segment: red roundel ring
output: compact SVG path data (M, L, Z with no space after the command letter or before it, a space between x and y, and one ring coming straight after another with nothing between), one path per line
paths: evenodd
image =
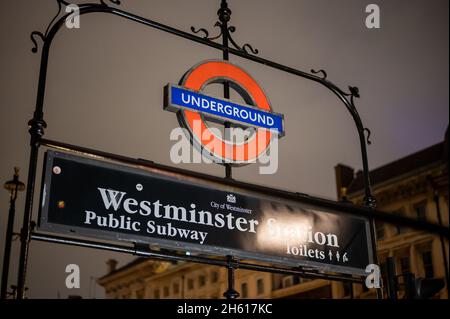
M270 144L273 133L266 129L260 128L246 142L239 144L234 144L214 134L207 126L202 115L197 112L184 109L180 111L181 120L183 124L189 131L192 136L194 143L207 151L202 154L209 155L218 161L234 164L245 164L256 160L267 149ZM271 111L271 106L264 92L254 79L246 72L239 67L226 61L218 60L206 61L194 67L184 76L181 85L191 90L200 91L208 84L213 82L228 81L232 82L243 90L252 98L255 105L259 108L266 111Z

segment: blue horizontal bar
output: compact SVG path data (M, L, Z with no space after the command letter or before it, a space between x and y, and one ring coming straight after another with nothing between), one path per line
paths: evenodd
M224 99L220 99L179 87L173 85L169 85L169 101L170 107L178 109L183 108L203 113L223 121L230 121L240 123L245 125L263 128L276 131L283 136L283 116L279 114L269 112L249 106L240 105Z

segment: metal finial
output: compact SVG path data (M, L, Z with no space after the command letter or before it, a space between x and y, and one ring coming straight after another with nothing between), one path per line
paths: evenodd
M200 32L204 33L203 39L211 41L224 37L229 40L232 47L247 54L257 54L259 53L258 49L252 47L250 44L246 43L241 46L232 38L231 33L233 33L237 30L235 26L228 26L228 22L230 21L232 12L229 8L226 0L222 0L220 7L217 12L219 22L218 20L213 27L220 27L220 32L218 35L210 37L208 31L204 28L200 28L198 29L192 26L191 27L191 31L196 34Z

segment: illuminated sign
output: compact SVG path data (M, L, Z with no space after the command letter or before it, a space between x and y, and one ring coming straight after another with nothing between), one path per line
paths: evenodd
M177 111L181 109L187 109L202 113L206 117L223 122L227 121L230 122L273 130L279 135L283 135L283 116L278 114L257 109L253 107L242 105L225 100L216 98L169 84L165 89L167 98L166 109Z
M295 200L276 197L256 191L155 168L130 166L62 153L48 150L46 154L43 186L41 194L39 225L40 230L113 240L145 243L176 250L223 256L230 255L240 258L264 261L286 265L310 267L321 270L364 275L366 266L373 262L369 237L370 229L368 220L362 217L348 215L341 211L334 211Z
M170 111L177 112L180 124L188 130L190 139L197 148L206 149L208 155L221 162L236 163L247 163L255 160L268 148L274 135L278 137L284 136L284 120L283 115L272 112L272 108L268 99L261 87L248 73L241 68L226 61L205 61L194 67L183 76L179 86L168 84L164 89L164 109ZM227 141L213 132L207 125L206 120L228 122L245 127L255 128L255 133L243 143L234 143ZM207 85L214 83L224 83L226 81L244 100L246 105L241 104L222 98L213 97L203 93Z

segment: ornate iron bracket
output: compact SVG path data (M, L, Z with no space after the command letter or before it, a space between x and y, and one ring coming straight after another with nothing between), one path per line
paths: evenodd
M317 81L325 85L335 91L341 99L345 100L344 103L354 118L360 132L364 137L364 133L367 133L366 141L368 145L371 145L372 143L370 139L371 133L370 129L366 127L363 127L359 116L356 108L354 98L360 98L359 88L355 86L348 86L349 92L346 92L337 87L327 80L327 72L322 69L316 70L311 68L312 77L315 77Z
M205 28L201 28L197 29L193 26L191 26L191 31L196 34L202 32L204 35L203 39L210 41L216 40L222 37L230 41L230 42L235 49L239 51L244 52L247 54L258 54L260 50L253 48L250 44L246 43L241 46L232 38L231 33L233 33L237 30L235 26L228 26L228 23L231 17L231 11L228 7L226 1L222 1L221 6L217 13L219 20L214 25L214 27L220 27L220 31L218 35L209 38L209 32Z
M38 46L37 37L39 37L44 43L47 38L49 31L57 20L61 13L66 11L61 9L73 4L63 0L56 0L58 6L58 10L57 12L48 25L44 33L39 31L35 31L31 32L30 36L31 42L32 40L34 47L30 50L34 53L38 53ZM88 3L82 4L75 4L80 7L92 5L99 5L103 6L108 7L108 5L105 0L100 0L99 4ZM109 0L107 1L116 5L120 5L121 4L120 0Z

